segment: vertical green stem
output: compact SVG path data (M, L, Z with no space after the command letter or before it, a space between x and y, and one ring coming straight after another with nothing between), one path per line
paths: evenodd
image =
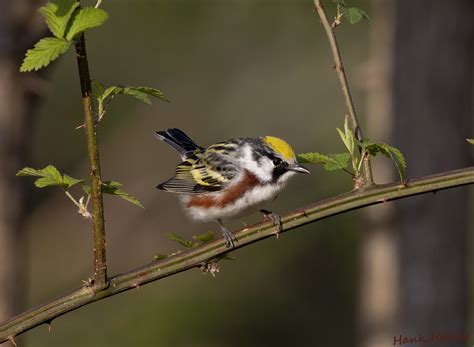
M94 290L100 290L108 286L107 276L106 249L105 229L103 200L101 188L101 175L97 134L96 123L93 109L91 85L84 34L81 34L80 38L76 41L75 45L81 88L83 104L83 109L85 121L85 131L90 169L91 185L92 216L94 240Z
M335 69L339 78L341 87L344 97L350 121L354 130L356 139L360 141L363 139L363 135L354 105L348 81L345 72L344 67L335 34L333 28L329 22L327 16L320 0L314 0L315 7L320 18L328 38L333 57L335 64ZM363 186L369 186L374 184L371 166L369 158L367 156L363 161L363 180L364 178Z

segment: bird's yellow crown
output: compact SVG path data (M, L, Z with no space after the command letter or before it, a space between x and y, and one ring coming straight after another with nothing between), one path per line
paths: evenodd
M282 156L285 160L290 160L294 158L295 158L295 154L293 150L289 144L285 141L279 138L270 136L266 136L265 138L264 136L264 141L276 152Z

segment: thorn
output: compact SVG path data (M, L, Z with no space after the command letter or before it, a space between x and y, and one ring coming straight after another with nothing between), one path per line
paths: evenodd
M140 288L140 284L139 283L135 283L131 286L137 289L138 292Z
M52 327L52 320L47 321L46 323L48 327L48 333L51 333Z
M95 281L91 278L86 279L88 280L82 280L83 285L87 287L92 287L94 282Z
M8 337L8 340L16 347L17 347L17 345L13 337Z

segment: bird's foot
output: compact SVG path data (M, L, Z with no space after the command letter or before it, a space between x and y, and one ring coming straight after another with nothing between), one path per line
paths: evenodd
M275 234L276 237L278 240L280 232L283 231L283 224L281 218L278 214L272 212L264 209L260 210L260 211L264 216L264 218L269 219L271 220L274 226L278 226L278 228Z
M226 228L224 226L220 220L219 219L220 229L227 244L226 247L229 248L235 248L235 243L233 243L238 241L234 234L231 232Z

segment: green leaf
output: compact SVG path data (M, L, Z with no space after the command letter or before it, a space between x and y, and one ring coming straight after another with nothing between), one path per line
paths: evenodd
M199 235L193 236L193 238L199 241L203 244L211 241L215 239L215 233L211 231L209 231Z
M77 184L81 183L85 181L84 179L77 179L72 177L65 174L63 174L63 183L67 188L65 189L68 189Z
M167 102L169 102L169 99L159 90L151 87L139 86L134 86L130 87L126 87L130 89L139 91L148 95L148 96L152 96Z
M350 24L355 24L359 22L363 19L366 19L370 23L371 19L367 13L363 10L359 8L353 7L348 8L344 6L342 8L342 13L344 17L348 20Z
M25 167L17 172L16 176L33 176L42 177L43 175L41 170L37 170L29 167Z
M372 156L376 156L378 152L382 154L392 160L395 164L397 168L401 181L406 180L406 167L407 167L405 159L401 151L397 148L389 145L385 143L375 143L369 140L365 140L361 142L362 151L367 151L367 153Z
M79 6L79 2L75 0L57 0L55 1L51 1L44 6L39 9L39 11L45 19L48 27L55 37L59 38L64 38L66 29L69 21L75 9Z
M93 96L97 99L99 100L105 92L105 88L103 84L99 81L98 80L94 80L93 82L94 88Z
M341 170L346 169L350 158L351 157L349 153L345 153L333 154L325 155L320 153L314 152L308 153L298 154L298 161L302 163L316 163L323 164L325 169L328 171Z
M82 185L82 188L84 192L88 195L91 195L91 186L89 185Z
M310 152L308 153L302 153L297 155L298 161L300 163L316 163L323 164L330 160L329 156L320 153L314 152Z
M401 181L405 181L406 179L406 162L404 157L401 151L397 148L384 143L379 143L382 147L381 153L392 160L396 165Z
M18 171L17 176L30 176L41 177L35 181L35 185L40 188L51 186L59 186L65 190L67 190L71 187L85 180L76 179L65 174L63 176L57 169L57 168L51 165L49 165L43 169L39 170L27 167L22 169L23 170Z
M347 168L349 160L351 157L349 153L341 153L337 154L330 154L329 156L331 160L324 165L324 167L327 171L342 170Z
M81 9L74 17L72 20L72 23L68 32L65 38L70 41L77 35L86 30L102 25L108 18L108 14L104 10L97 8L90 7L86 7Z
M167 235L170 240L178 243L186 248L193 248L200 244L192 241L186 239L175 233L171 232Z
M469 141L469 143L474 145L474 139L466 139L468 143Z
M48 37L42 39L35 44L34 48L27 51L24 59L20 69L21 72L26 72L34 70L38 70L46 66L51 62L55 60L60 55L66 52L70 46L71 42L58 38Z
M117 95L128 95L136 98L148 104L152 104L151 103L149 96L155 97L167 102L169 101L160 90L153 88L149 87L135 86L111 86L104 90L103 93L98 96L97 99L102 102L108 97L113 97Z
M114 181L106 181L102 183L102 191L103 193L117 196L125 200L130 202L135 205L140 206L138 207L144 208L144 207L140 202L140 201L128 193L119 188L123 185L121 183ZM85 189L83 185L83 189L85 192ZM90 190L89 188L89 193L87 194L90 194Z

